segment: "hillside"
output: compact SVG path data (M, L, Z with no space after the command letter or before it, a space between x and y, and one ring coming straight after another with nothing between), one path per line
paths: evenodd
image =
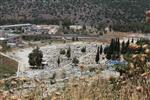
M66 20L72 23L89 25L93 25L95 26L101 24L112 23L113 21L113 24L119 23L123 24L133 22L144 22L145 20L145 16L144 14L146 10L150 7L150 1L148 0L1 0L0 3L0 24L1 24L21 23L26 22L37 23L58 24L60 20Z

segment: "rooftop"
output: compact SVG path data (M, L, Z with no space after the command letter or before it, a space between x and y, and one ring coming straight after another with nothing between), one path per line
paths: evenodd
M18 27L22 27L27 26L31 26L33 24L28 24L30 23L26 24L18 24L10 25L6 25L0 26L0 28L5 28Z

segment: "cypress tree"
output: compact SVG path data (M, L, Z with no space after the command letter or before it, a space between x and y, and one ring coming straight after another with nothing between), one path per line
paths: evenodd
M128 38L128 41L126 43L126 47L128 48L130 44L130 40Z
M114 39L112 39L109 47L109 52L112 54L114 52L114 48L115 44Z
M95 61L98 65L98 63L100 58L99 53L99 47L98 47L96 56Z
M128 38L128 41L126 43L126 48L125 49L127 53L128 49L128 48L130 44L130 40Z
M134 43L134 40L133 37L131 43Z
M58 68L60 64L60 58L58 58L57 60Z
M68 59L71 57L71 48L69 47L67 51L67 54L66 55Z
M120 53L120 39L118 37L117 44L117 52Z
M100 47L100 54L102 54L103 50L102 44Z
M123 40L122 44L121 48L122 46L121 50L121 54L125 54L126 52L126 46L124 41Z
M107 51L106 57L109 61L111 58L111 54L108 52Z
M108 54L107 53L109 49L109 47L107 45L104 49L104 54Z

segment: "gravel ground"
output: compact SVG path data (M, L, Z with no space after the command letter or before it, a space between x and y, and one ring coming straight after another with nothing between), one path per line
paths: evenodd
M7 55L8 55L18 60L19 61L18 76L22 76L34 77L41 76L42 73L48 73L55 72L57 70L65 68L71 68L73 66L72 61L73 60L68 60L68 58L64 55L60 55L59 53L60 49L68 49L66 48L71 47L71 59L73 59L73 57L77 57L80 61L80 64L85 65L92 66L94 65L95 67L95 57L97 49L97 47L101 45L102 44L95 43L91 43L75 42L76 43L60 44L55 44L44 46L40 48L42 50L44 57L42 58L48 62L48 66L43 70L33 70L29 69L28 58L29 53L32 52L33 48L29 48L23 49L16 51L7 53ZM82 47L85 47L86 45L87 51L86 53L82 53L81 50ZM59 67L58 68L57 61L58 57L60 57L61 62Z

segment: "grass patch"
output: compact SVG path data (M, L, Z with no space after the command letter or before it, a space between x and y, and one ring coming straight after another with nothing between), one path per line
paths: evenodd
M17 69L11 66L8 66L4 64L0 64L0 79L9 77L13 75L15 75L15 74L17 70Z

